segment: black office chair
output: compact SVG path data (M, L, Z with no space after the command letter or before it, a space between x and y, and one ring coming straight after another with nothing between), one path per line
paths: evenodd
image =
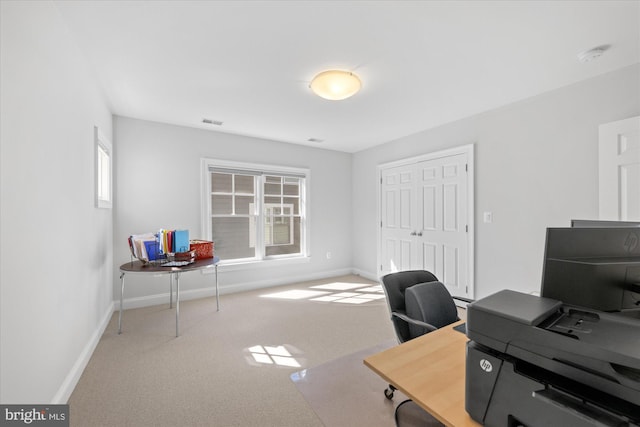
M452 297L444 285L430 272L423 270L413 270L387 274L381 278L397 338L400 344L460 320L454 300L455 299L468 303L473 300L461 297ZM397 405L395 412L395 419L396 425L442 425L426 411L421 410L410 398ZM387 399L392 399L396 388L391 383L384 393Z
M457 299L467 303L473 300L461 297L452 297L444 285L430 272L423 270L412 270L387 274L381 279L387 300L392 320L398 341L402 343L460 320L454 300ZM395 387L390 385L385 391L385 396L389 399L393 398Z
M410 399L408 399L398 405L395 411L395 422L397 427L439 427L444 425L434 417Z

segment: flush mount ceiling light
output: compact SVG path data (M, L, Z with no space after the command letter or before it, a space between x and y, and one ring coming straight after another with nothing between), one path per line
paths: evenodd
M361 81L356 75L349 71L337 70L327 70L316 75L311 82L309 87L317 95L325 99L332 100L342 100L350 97L357 93L361 87Z
M582 52L577 55L578 60L583 63L589 62L594 60L602 56L609 47L610 46L599 46Z

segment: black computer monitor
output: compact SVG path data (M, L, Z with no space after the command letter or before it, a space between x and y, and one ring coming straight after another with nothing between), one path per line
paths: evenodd
M631 227L640 227L640 222L628 221L620 221L598 220L571 219L571 227L583 227L604 228Z
M541 296L559 300L567 304L580 306L610 312L640 311L640 230L633 227L606 227L602 228L584 227L570 228L547 228L541 292Z

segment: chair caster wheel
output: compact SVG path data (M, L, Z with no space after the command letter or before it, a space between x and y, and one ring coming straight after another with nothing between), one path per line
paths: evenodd
M394 396L394 391L388 388L384 390L384 394L387 399L392 400Z

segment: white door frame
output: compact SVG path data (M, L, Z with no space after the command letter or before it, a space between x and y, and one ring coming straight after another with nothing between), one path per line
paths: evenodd
M640 197L640 184L631 171L631 179L624 173L628 170L636 170L635 175L640 161L640 116L637 116L613 122L599 125L599 219L619 221L619 220L634 221L640 220L638 213L638 197ZM634 198L628 199L628 195L636 193Z
M467 195L467 201L468 205L466 223L468 227L468 255L469 257L467 265L468 271L468 292L469 298L474 298L475 294L475 268L474 239L475 233L474 182L474 144L469 144L422 155L381 164L377 165L377 188L376 195L377 199L376 203L377 209L377 260L376 269L380 275L379 267L382 263L381 238L381 193L380 188L383 170L394 167L410 165L423 161L430 160L462 154L467 154L468 162L467 184L468 188Z

